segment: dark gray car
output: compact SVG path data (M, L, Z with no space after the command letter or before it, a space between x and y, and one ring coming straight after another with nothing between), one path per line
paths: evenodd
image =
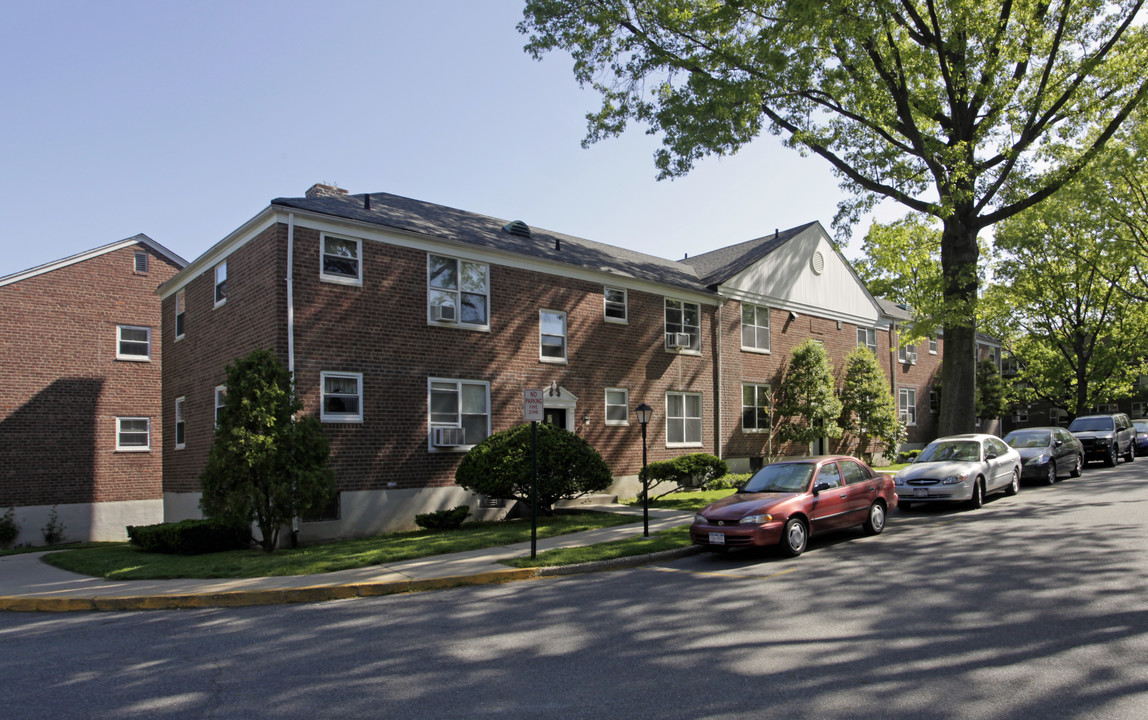
M1010 445L1020 453L1022 460L1022 479L1035 479L1050 485L1054 483L1057 477L1066 474L1076 477L1080 477L1084 462L1084 451L1081 442L1063 428L1057 427L1020 428L1005 436L1004 441Z
M1115 466L1119 457L1123 457L1127 463L1135 460L1135 443L1136 431L1128 416L1122 413L1082 416L1073 420L1068 429L1083 445L1086 460L1102 460L1106 466Z

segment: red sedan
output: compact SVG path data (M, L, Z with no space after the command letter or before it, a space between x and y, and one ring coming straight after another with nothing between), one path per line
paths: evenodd
M757 547L779 545L787 556L796 557L804 551L811 536L821 532L861 525L869 535L879 534L884 528L888 511L898 505L892 476L875 472L863 461L847 456L826 456L770 464L755 473L736 493L709 504L696 515L690 530L693 544L717 550L735 547Z

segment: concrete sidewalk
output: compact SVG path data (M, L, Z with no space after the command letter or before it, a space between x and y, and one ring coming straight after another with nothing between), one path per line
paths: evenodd
M72 573L41 562L43 552L19 554L0 557L0 611L73 611L162 609L265 605L308 602L384 595L459 586L502 582L628 566L693 552L692 548L574 567L516 569L500 564L498 560L529 555L531 543L527 542L316 575L229 579L191 579L114 581ZM537 550L584 546L642 535L641 510L637 510L638 523L537 540ZM650 509L650 532L689 523L694 513L670 510ZM633 508L619 505L594 509L633 513Z

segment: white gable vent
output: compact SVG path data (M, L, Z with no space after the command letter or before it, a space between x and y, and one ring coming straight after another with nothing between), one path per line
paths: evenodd
M811 258L811 266L814 273L820 275L824 271L825 265L825 259L823 255L820 251L816 251Z
M516 220L507 224L503 229L510 234L520 237L526 238L530 238L532 234L529 226L524 222L520 220Z

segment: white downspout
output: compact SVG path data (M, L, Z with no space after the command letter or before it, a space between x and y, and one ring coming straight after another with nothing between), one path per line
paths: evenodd
M293 274L294 215L289 213L288 218L287 252L286 291L287 317L287 339L288 369L294 382L295 361L294 344ZM301 526L301 519L298 515L292 518L292 546L298 546L298 536Z
M717 425L717 438L715 454L719 459L723 458L722 450L723 446L723 414L724 378L723 374L722 353L724 326L722 319L722 312L724 305L724 298L718 307L717 355L717 395L716 399Z

